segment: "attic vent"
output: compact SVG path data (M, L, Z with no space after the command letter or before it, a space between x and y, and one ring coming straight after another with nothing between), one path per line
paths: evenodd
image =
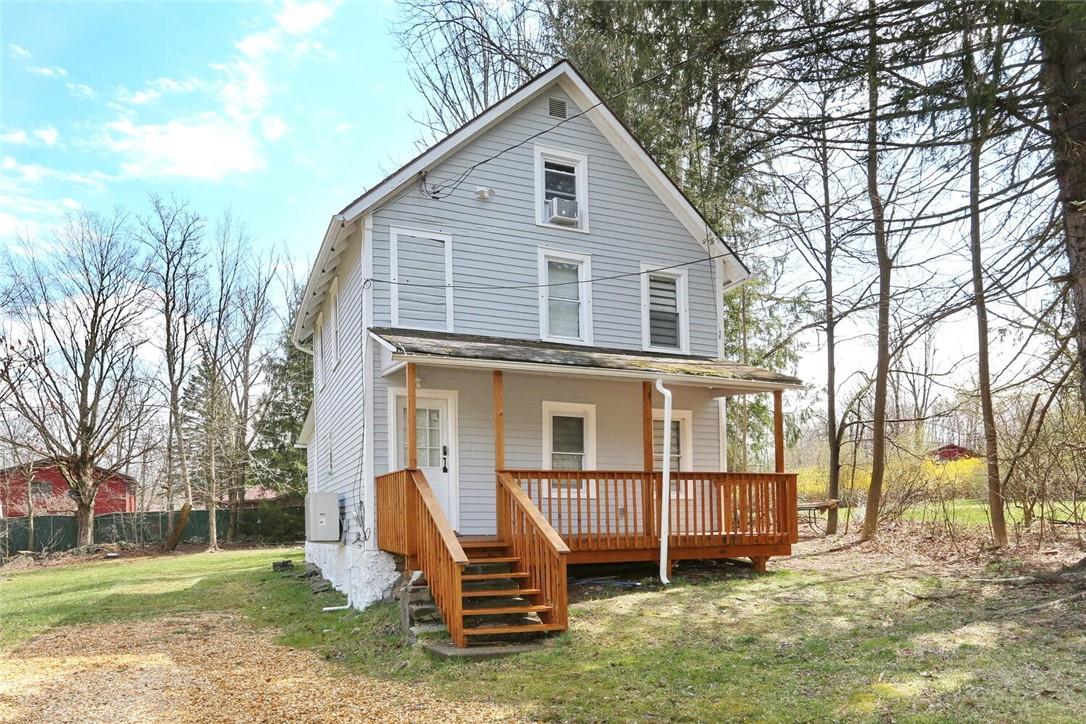
M557 98L548 98L548 112L549 116L563 119L567 117L567 105L564 100Z

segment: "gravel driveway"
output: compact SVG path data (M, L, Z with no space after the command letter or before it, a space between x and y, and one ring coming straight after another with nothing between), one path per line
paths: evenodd
M255 629L241 618L223 615L200 615L188 617L174 616L112 624L65 626L30 640L6 659L0 659L0 721L103 722L261 722L428 721L473 722L517 720L513 711L484 703L458 703L445 700L424 686L387 681L345 672L311 653L275 644L270 631Z

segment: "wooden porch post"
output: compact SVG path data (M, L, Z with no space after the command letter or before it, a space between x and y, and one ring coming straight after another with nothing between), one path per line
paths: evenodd
M782 390L778 389L773 391L774 410L774 435L775 457L775 472L780 473L785 472L785 456L784 433L784 425L782 403Z
M497 476L498 471L505 469L505 454L504 397L503 374L502 370L493 370L493 379L494 448L496 496L496 531L500 540L510 540L511 519L508 504L507 494Z
M406 428L407 446L407 469L417 469L417 439L416 416L416 392L417 376L415 363L408 362L406 366Z
M505 468L505 442L503 372L499 370L493 370L494 434L495 470L501 470Z
M642 388L643 448L643 471L652 473L654 460L653 449L652 408L652 382L644 381Z
M652 382L644 381L642 387L643 456L643 471L652 474L654 466L652 412ZM653 475L647 475L642 488L643 527L645 536L655 535L655 487Z

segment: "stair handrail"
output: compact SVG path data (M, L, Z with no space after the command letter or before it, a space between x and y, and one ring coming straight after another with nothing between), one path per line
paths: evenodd
M459 565L465 565L469 564L469 559L450 524L423 472L417 469L413 469L409 471L421 501L429 514L441 539L453 562Z
M538 529L552 551L558 554L566 554L571 551L561 537L527 494L510 474L506 471L498 471L497 477L500 484L530 520L534 527ZM504 511L499 508L499 516L504 515Z

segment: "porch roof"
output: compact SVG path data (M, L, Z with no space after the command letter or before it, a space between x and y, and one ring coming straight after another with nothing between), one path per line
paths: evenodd
M704 356L666 354L509 338L396 328L371 328L371 336L391 352L393 360L451 366L470 366L542 372L573 372L606 376L643 379L660 377L671 382L721 388L723 395L803 387L802 381L795 377L752 366Z

